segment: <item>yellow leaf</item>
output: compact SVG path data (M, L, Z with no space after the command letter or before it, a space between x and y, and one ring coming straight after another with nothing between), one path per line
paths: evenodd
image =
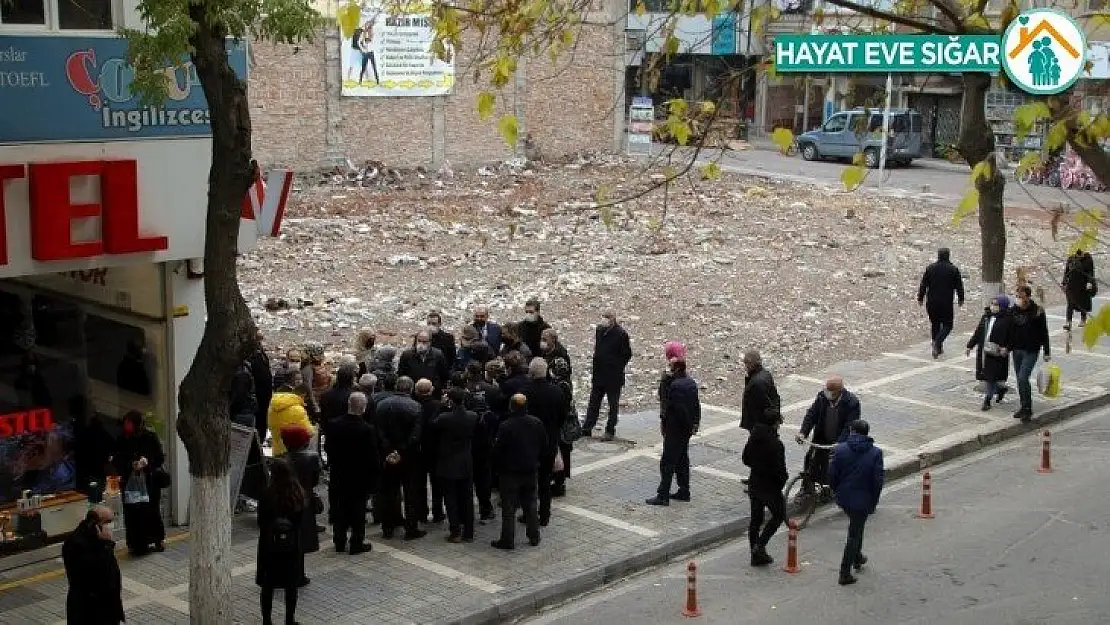
M676 98L668 101L667 102L669 116L681 117L685 115L688 109L688 105L685 100Z
M716 106L714 102L710 101L703 101L699 103L700 112L704 115L712 115L716 110Z
M1042 160L1040 154L1029 150L1021 159L1016 167L1016 175L1019 177L1029 170L1040 166Z
M998 32L1004 33L1011 22L1017 17L1020 12L1020 8L1018 7L1017 3L1011 0L1005 7L1001 13L999 20L999 27Z
M815 8L812 14L812 17L815 25L819 26L823 24L824 18L824 11L820 8Z
M772 143L780 149L784 153L786 153L792 145L794 141L794 134L790 129L784 128L778 128L773 131L771 138Z
M679 54L680 44L680 40L673 35L669 35L665 38L664 49L665 54L669 58Z
M564 29L561 34L561 44L565 47L571 47L574 43L575 39L575 35L573 31L569 29Z
M1103 305L1097 313L1090 316L1084 328L1083 339L1084 344L1090 349L1097 345L1102 336L1110 334L1110 305Z
M973 13L964 20L964 26L969 29L990 30L990 25L988 20L980 13Z
M1049 118L1051 114L1046 104L1040 101L1017 107L1014 112L1015 118L1015 130L1016 136L1019 140L1028 134L1039 120Z
M1053 124L1046 135L1044 143L1044 150L1051 152L1063 147L1067 136L1067 130L1065 121L1060 121Z
M677 169L673 166L668 165L662 169L667 182L671 182L678 177Z
M507 115L501 117L498 123L498 128L501 135L507 144L512 147L516 146L518 140L519 130L519 123L516 117L512 115Z
M707 181L712 181L718 179L721 174L721 168L716 162L712 162L705 165L701 168L701 179Z
M1110 24L1110 13L1104 12L1099 12L1092 16L1091 17L1093 27L1097 28L1102 25Z
M1090 228L1097 229L1103 225L1103 213L1102 209L1098 207L1092 208L1084 208L1077 213L1075 219L1076 226L1083 229L1088 229Z
M973 184L988 180L992 174L992 168L990 162L985 160L976 164L973 168L971 178Z
M486 121L493 115L495 106L495 94L488 92L480 92L478 96L477 109L480 121Z
M866 170L862 167L854 165L845 168L841 174L840 179L847 191L852 191L862 184L866 174Z
M952 220L953 225L959 225L965 218L977 213L979 200L979 190L972 188L962 199L958 205L953 215Z
M1094 228L1086 228L1081 231L1079 235L1069 248L1069 255L1073 254L1080 249L1085 250L1090 250L1095 248L1098 244L1098 229Z
M668 129L671 135L679 145L684 146L688 144L691 133L691 129L689 124L681 119L673 118L668 120Z
M863 167L866 163L866 156L862 152L858 152L852 156L852 162L853 166L859 167Z
M600 211L600 217L601 221L606 228L606 229L611 230L613 224L614 218L613 212L610 206L603 206Z
M609 185L603 183L599 185L596 192L595 191L594 201L599 204L603 204L607 203L610 195Z
M647 11L645 3L641 0L635 5L635 14L642 17Z

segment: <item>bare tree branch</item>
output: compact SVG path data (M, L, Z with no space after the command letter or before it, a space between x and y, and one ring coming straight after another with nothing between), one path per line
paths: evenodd
M843 8L877 19L884 20L913 28L925 33L942 34L959 34L956 30L942 28L938 25L922 20L897 14L892 12L880 10L848 0L826 0L831 4Z

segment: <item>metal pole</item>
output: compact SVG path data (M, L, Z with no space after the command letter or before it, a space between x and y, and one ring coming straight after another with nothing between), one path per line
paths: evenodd
M803 79L804 89L803 103L802 124L802 132L808 132L808 113L810 90L810 80L808 76Z
M882 135L882 139L879 162L879 188L882 189L884 185L884 173L887 156L890 118L890 112L892 101L892 74L888 72L886 83L886 97L885 108L883 114Z

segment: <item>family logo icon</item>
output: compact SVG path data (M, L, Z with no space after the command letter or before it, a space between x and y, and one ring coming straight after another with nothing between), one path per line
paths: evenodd
M1087 47L1083 31L1069 15L1050 9L1035 9L1022 14L1009 25L1002 38L1003 59L1002 64L1007 75L1015 85L1026 92L1038 95L1050 95L1059 93L1072 86L1084 71Z

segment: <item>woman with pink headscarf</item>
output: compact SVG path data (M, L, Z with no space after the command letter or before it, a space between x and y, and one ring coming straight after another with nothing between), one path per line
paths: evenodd
M661 432L663 436L663 452L660 461L661 481L655 497L647 500L648 505L668 506L671 499L690 502L690 484L689 439L699 430L701 414L697 383L686 372L686 348L678 341L668 341L664 347L664 354L669 364L659 384ZM673 493L669 492L673 478L677 478L678 490Z

